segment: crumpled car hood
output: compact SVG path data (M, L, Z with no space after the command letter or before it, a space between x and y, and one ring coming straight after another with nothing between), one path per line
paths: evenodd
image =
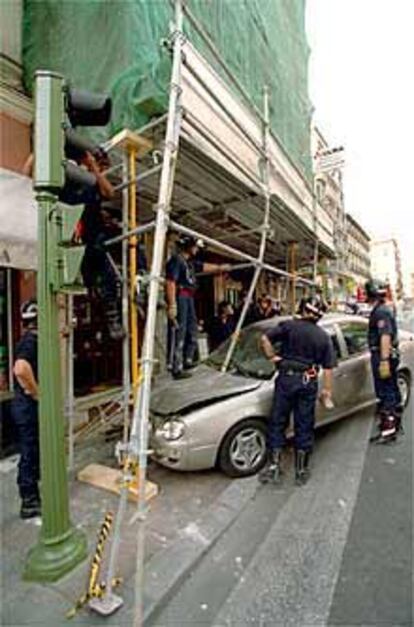
M194 406L203 406L216 402L221 399L256 389L261 385L263 381L235 374L223 373L204 365L200 365L192 371L192 378L180 380L173 380L170 375L160 378L153 390L151 397L151 413L165 416L180 413Z

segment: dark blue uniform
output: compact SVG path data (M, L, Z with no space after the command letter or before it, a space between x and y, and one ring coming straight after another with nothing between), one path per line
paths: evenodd
M275 383L275 391L271 416L268 429L268 449L273 450L283 448L286 442L285 434L291 412L293 411L295 436L294 445L296 450L311 452L314 438L315 405L317 397L318 385L317 371L320 367L327 369L335 367L335 359L331 339L325 331L309 320L301 319L293 319L280 324L268 332L267 336L271 342L281 341L281 349L279 353L282 358L279 368L279 373Z
M195 273L202 271L203 265L202 261L186 259L182 254L175 254L168 260L166 268L166 277L176 283L177 317L178 327L174 329L170 320L168 326L167 353L167 361L172 357L172 369L174 374L178 374L183 370L184 364L188 366L192 365L197 345L197 320L194 299L195 292L197 285Z
M115 234L108 231L102 216L101 194L97 185L90 188L77 187L76 185L65 185L59 195L61 201L69 205L86 204L81 217L82 229L82 240L85 245L85 251L81 266L81 273L85 286L90 290L97 285L97 278L99 277L102 290L102 298L106 307L116 309L119 286L119 281L116 273L103 246L104 242Z
M371 363L376 395L378 400L378 411L394 415L401 411L401 397L398 385L397 375L399 363L398 338L397 324L393 313L390 307L383 303L379 303L374 306L369 319L368 340L371 353ZM390 362L391 377L387 379L380 379L379 370L381 360L380 349L380 343L382 335L390 335L392 347Z
M25 393L16 378L14 378L14 398L12 404L12 414L17 429L20 453L17 481L21 498L38 497L38 483L40 474L39 467L38 415L38 402L30 396ZM18 344L15 353L15 359L23 359L29 363L33 371L34 376L37 382L37 335L31 331L27 331Z

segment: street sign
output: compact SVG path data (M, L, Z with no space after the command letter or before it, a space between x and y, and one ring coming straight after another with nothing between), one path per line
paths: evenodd
M343 146L340 146L329 149L318 151L315 156L316 164L316 172L330 172L334 170L341 169L345 166L345 151Z

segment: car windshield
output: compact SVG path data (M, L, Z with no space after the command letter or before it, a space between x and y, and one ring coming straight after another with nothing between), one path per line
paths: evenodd
M274 366L265 356L261 348L261 338L263 330L253 326L245 329L241 331L239 339L237 343L229 366L229 370L245 376L253 377L261 379L270 379L273 375L275 370ZM221 368L225 360L231 339L229 338L208 356L205 362L208 365L217 369Z

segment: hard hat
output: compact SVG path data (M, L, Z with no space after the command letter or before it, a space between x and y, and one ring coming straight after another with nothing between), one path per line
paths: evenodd
M365 290L366 294L369 299L379 298L387 295L387 283L384 281L376 279L370 279L365 285Z
M184 235L177 240L177 242L178 246L183 249L187 250L195 246L199 248L204 248L204 243L202 239L198 239L192 236Z
M324 304L322 302L318 297L314 296L309 296L311 297L303 298L299 307L299 313L302 315L306 313L312 315L317 321L322 317L325 310Z
M26 322L36 321L38 313L38 308L36 300L32 299L23 303L21 307L21 321Z

